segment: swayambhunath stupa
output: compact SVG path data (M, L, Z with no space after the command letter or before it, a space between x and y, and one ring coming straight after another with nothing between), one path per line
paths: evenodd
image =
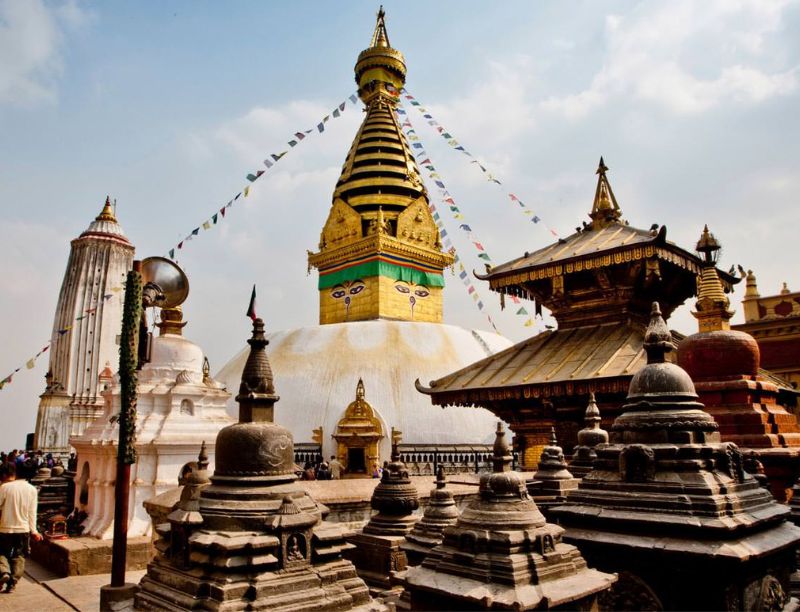
M258 3L115 6L58 0L0 3L0 30L13 53L0 54L0 117L7 118L6 201L13 202L0 244L5 262L6 377L0 380L0 408L7 414L0 453L0 608L25 610L359 610L796 610L800 596L799 293L790 289L796 241L800 119L796 5L792 3L591 3L427 4L315 6ZM43 327L51 336L26 357L32 341Z

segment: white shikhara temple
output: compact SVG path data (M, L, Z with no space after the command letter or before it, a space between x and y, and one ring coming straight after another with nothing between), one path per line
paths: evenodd
M123 287L127 271L131 268L135 248L126 237L107 198L102 211L83 233L71 242L71 250L60 292L55 315L46 389L40 397L36 423L34 447L58 455L67 455L70 450L70 437L80 435L93 420L103 412L102 386L110 380L118 365L118 337L121 327Z

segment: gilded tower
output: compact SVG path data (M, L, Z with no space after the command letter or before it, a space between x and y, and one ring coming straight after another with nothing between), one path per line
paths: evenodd
M355 77L366 115L350 149L334 191L331 210L322 231L318 253L309 253L309 265L319 270L320 324L376 319L386 319L442 322L443 269L453 263L453 256L443 252L439 233L428 207L428 197L412 153L395 114L398 92L405 84L406 68L403 54L391 47L385 24L385 14L381 8L369 48L360 53L355 66Z

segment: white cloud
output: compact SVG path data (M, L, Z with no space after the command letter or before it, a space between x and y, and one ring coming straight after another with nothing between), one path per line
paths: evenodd
M642 1L631 14L624 17L613 15L606 17L606 44L603 64L586 89L575 93L547 98L540 104L543 110L560 113L569 119L579 119L613 99L631 98L656 105L673 114L691 114L703 112L729 102L745 104L756 103L794 91L798 84L798 66L775 71L771 64L776 59L767 52L768 43L781 28L786 1L764 2L749 0L718 0L699 2L683 0L669 3Z
M0 0L0 104L26 105L44 102L53 102L57 96L56 84L63 69L61 53L67 30L83 26L89 20L89 14L76 3L71 1L52 6L45 5L41 0Z

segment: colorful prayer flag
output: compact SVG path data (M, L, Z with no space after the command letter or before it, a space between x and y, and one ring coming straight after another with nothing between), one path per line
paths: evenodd
M26 368L29 369L33 369L35 365L35 360L33 357L26 362Z
M207 221L203 223L202 226L204 230L209 230L211 226L211 225L209 221ZM246 189L248 189L247 187Z
M174 259L175 249L170 249L169 253L169 257L170 259Z
M352 103L355 104L357 100L357 98L356 94L352 94L354 95L350 95L349 98Z
M212 217L213 224L215 224L216 225L218 221L218 215L216 212Z
M526 315L528 314L527 310L523 307L522 307L515 313L518 315Z

